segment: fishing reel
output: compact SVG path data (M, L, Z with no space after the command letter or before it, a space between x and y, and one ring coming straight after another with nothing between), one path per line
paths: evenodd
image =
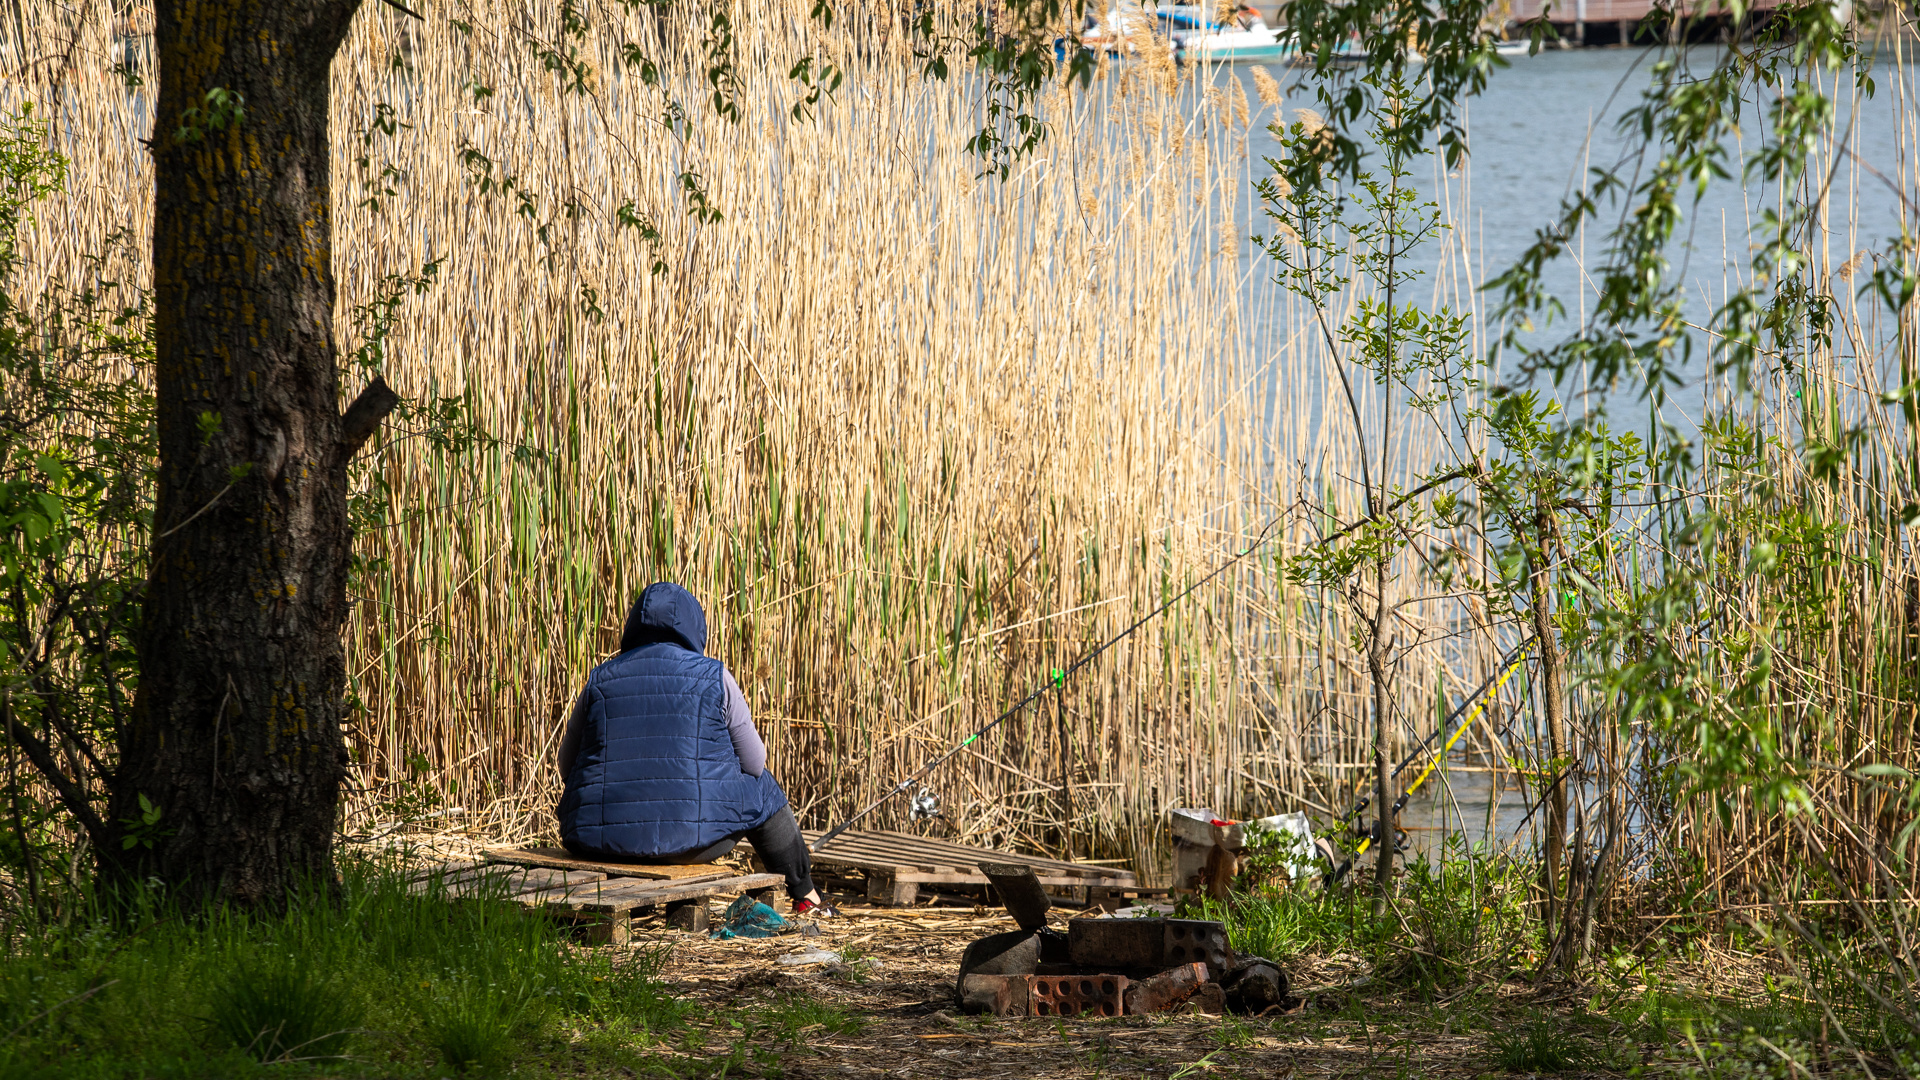
M1351 835L1362 841L1355 855L1362 854L1383 842L1384 838L1383 822L1378 819L1368 822L1356 822L1350 828ZM1410 832L1397 825L1397 817L1392 826L1392 832L1395 852L1400 853L1409 849L1411 841Z
M938 795L922 784L910 800L909 809L910 821L919 822L941 816Z
M1341 883L1358 862L1377 844L1382 842L1382 821L1376 819L1370 822L1349 820L1346 826L1351 837L1360 841L1352 851L1341 858L1333 842L1327 837L1320 837L1316 843L1317 852L1327 863L1330 872L1322 879L1325 886L1330 888ZM1394 851L1396 855L1409 850L1411 838L1407 830L1398 826L1396 820L1393 826ZM1354 815L1364 810L1368 801L1363 799L1355 808Z

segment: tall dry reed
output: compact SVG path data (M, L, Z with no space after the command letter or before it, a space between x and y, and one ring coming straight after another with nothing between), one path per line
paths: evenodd
M1367 698L1343 608L1284 584L1276 565L1326 526L1304 503L1352 512L1355 444L1313 339L1270 330L1302 319L1245 248L1253 221L1246 135L1279 108L1163 58L1102 71L1090 90L1044 94L1050 137L1000 181L964 148L983 121L977 79L928 80L886 10L843 11L829 32L795 1L740 13L738 123L708 108L699 29L591 3L586 36L566 38L559 4L424 4L424 23L371 4L335 65L335 245L343 344L358 347L351 313L393 276L442 259L436 287L402 307L383 370L406 394L461 397L496 444L448 456L406 430L385 434L365 475L386 509L357 542L366 563L348 636L356 715L353 823L424 786L493 836L550 833L558 726L585 672L613 649L625 607L648 580L677 579L708 603L715 653L737 672L802 820L830 823L1239 550L1276 519L1269 543L933 777L946 820L914 827L1086 857L1153 853L1171 805L1208 805L1226 813L1326 807L1343 798L1366 754ZM30 237L29 261L49 278L69 272L115 228L148 229L146 135L153 78L139 24L27 8L25 56L69 58L26 65L7 93L49 103L74 180ZM1431 715L1434 690L1476 683L1492 647L1442 646L1458 612L1408 591L1404 730ZM847 73L840 89L796 120L792 62L811 52ZM557 43L577 46L593 74L578 94L541 59ZM647 87L620 60L629 41L663 61L663 89ZM721 218L696 218L680 176L691 171ZM622 206L658 225L658 244L620 221ZM677 132L660 120L675 101L687 120ZM907 824L897 805L873 823Z
M1799 243L1809 281L1834 315L1830 328L1796 327L1804 362L1765 365L1750 396L1729 385L1718 388L1725 415L1765 441L1754 462L1709 454L1699 500L1735 525L1725 543L1702 559L1714 573L1724 641L1767 640L1767 714L1807 796L1804 812L1784 815L1740 791L1723 800L1653 810L1669 831L1645 839L1687 853L1703 870L1706 896L1739 919L1783 901L1813 900L1822 905L1863 901L1861 923L1906 936L1901 904L1920 899L1920 837L1910 826L1920 818L1920 746L1914 726L1920 711L1920 559L1909 532L1920 493L1920 419L1903 397L1920 377L1920 303L1891 312L1871 283L1875 272L1914 275L1920 264L1920 86L1911 16L1892 9L1875 37L1871 92L1849 71L1807 73L1837 105L1800 188L1772 193L1781 213L1791 200L1818 210ZM1878 161L1856 151L1853 135L1867 120L1891 125L1893 156ZM1753 675L1754 663L1734 650L1707 650L1721 684L1732 688ZM1862 193L1892 193L1895 221L1892 237L1862 223ZM1757 575L1751 570L1760 543L1775 543L1790 570ZM1865 910L1880 904L1892 922Z

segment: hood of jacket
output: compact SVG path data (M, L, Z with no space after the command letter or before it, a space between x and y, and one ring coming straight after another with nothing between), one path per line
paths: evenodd
M663 642L675 644L702 655L707 639L707 627L703 609L692 594L677 584L658 582L648 586L633 606L625 622L619 648L623 652L645 645Z

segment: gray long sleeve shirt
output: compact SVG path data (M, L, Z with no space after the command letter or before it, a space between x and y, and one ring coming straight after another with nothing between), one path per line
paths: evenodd
M729 733L744 772L759 777L766 768L767 750L753 723L743 694L731 672L723 667L722 676ZM557 762L562 779L569 775L586 726L588 709L587 695L584 689L573 706L557 751Z

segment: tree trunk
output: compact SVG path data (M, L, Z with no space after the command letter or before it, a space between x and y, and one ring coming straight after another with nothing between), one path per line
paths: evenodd
M1374 793L1376 829L1375 915L1384 913L1393 873L1397 822L1392 815L1393 800L1390 796L1390 777L1389 752L1391 697L1388 676L1388 643L1385 636L1390 612L1386 597L1388 573L1384 557L1376 566L1377 603L1368 650L1368 662L1373 694L1373 747Z
M152 138L156 184L153 247L159 470L151 568L139 645L141 678L131 720L121 735L101 870L107 877L156 878L191 897L273 906L300 883L327 879L344 765L342 629L351 538L346 501L347 462L396 399L378 381L341 417L333 320L328 126L329 68L360 0L161 0L155 28L161 90ZM142 796L160 816L143 818Z
M1545 926L1548 943L1554 942L1558 919L1559 882L1567 832L1568 805L1566 777L1553 775L1569 771L1559 761L1567 752L1563 653L1551 619L1551 577L1546 565L1545 542L1547 523L1543 514L1538 524L1542 541L1536 550L1532 587L1532 616L1539 645L1540 697L1548 742L1549 778L1553 785L1547 796L1546 833L1543 874L1546 893Z

